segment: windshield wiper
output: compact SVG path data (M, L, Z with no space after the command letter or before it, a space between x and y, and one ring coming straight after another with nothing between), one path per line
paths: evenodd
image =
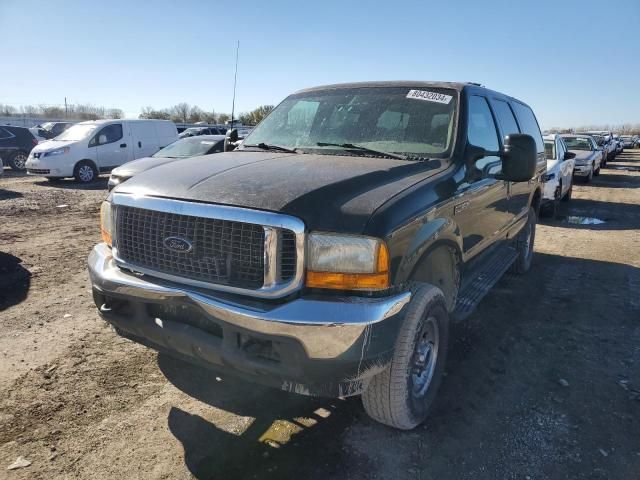
M281 146L269 144L262 142L261 143L249 145L244 145L243 147L245 148L252 147L261 149L266 150L270 150L281 151L291 153L298 153L296 149L294 147L293 149Z
M397 159L401 160L405 160L408 158L404 155L398 154L390 152L375 150L364 146L348 143L337 144L339 143L317 142L316 145L321 146L333 146L353 150L370 153L378 155L386 156Z

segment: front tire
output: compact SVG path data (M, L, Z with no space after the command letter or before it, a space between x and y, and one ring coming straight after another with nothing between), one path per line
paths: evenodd
M568 202L570 201L572 197L573 183L574 183L572 179L571 180L570 186L569 188L565 195L562 197L562 201L564 202Z
M28 154L23 151L18 151L9 156L8 163L12 170L22 172L26 170L26 162L28 158Z
M74 176L76 180L81 183L90 183L96 180L98 173L97 169L93 163L89 161L84 160L77 163L74 169Z
M449 322L445 297L440 289L429 284L421 283L415 288L396 341L392 360L385 370L373 377L362 395L363 406L368 415L376 421L395 428L405 430L413 429L425 420L433 403L442 378L448 348Z
M518 274L525 274L530 268L532 263L534 246L535 241L536 223L537 220L535 211L533 207L530 207L526 224L518 234L515 240L515 246L518 256L511 267L510 272Z

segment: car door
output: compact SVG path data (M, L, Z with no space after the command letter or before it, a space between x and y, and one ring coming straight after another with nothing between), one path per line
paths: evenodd
M561 137L556 137L556 149L559 161L561 162L560 167L560 176L562 184L562 190L561 195L563 196L568 191L570 187L572 182L573 166L574 161L571 159L567 159L565 158L567 151L566 147Z
M533 111L527 106L521 103L511 100L510 104L518 122L521 133L527 134L533 137L535 141L537 149L537 165L546 165L544 147L544 143L540 129ZM511 194L509 202L510 209L514 215L516 220L522 216L526 215L529 209L529 201L532 190L531 184L535 181L533 180L522 182L515 182L511 183Z
M95 147L97 164L100 171L108 171L124 163L129 160L129 143L125 132L128 133L121 123L113 123L102 128L97 132L89 143L89 147Z
M467 156L479 147L485 150L485 155L479 158L474 153L466 164L466 179L458 189L453 209L453 217L460 227L463 239L463 251L468 259L483 250L499 237L511 220L507 198L508 186L506 182L497 178L502 170L502 163L499 153L500 146L495 121L486 97L478 95L470 95L468 99L467 138Z

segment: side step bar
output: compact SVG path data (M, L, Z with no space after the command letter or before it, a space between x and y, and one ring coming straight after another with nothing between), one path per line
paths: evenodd
M507 248L502 248L489 259L482 269L474 273L474 277L470 279L459 293L455 309L452 314L452 321L462 321L469 316L488 292L500 279L513 263L518 255L515 249L511 246Z

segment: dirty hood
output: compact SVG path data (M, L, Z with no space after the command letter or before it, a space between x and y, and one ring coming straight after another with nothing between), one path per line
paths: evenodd
M244 207L285 213L301 218L309 229L320 229L356 233L361 233L372 213L380 206L398 193L414 184L439 172L444 168L445 162L438 160L420 162L368 157L237 151L207 156L179 160L147 170L117 187L113 192L154 196Z
M578 162L585 162L590 160L594 156L595 152L591 151L579 150L568 150L571 152L576 154L575 161Z

